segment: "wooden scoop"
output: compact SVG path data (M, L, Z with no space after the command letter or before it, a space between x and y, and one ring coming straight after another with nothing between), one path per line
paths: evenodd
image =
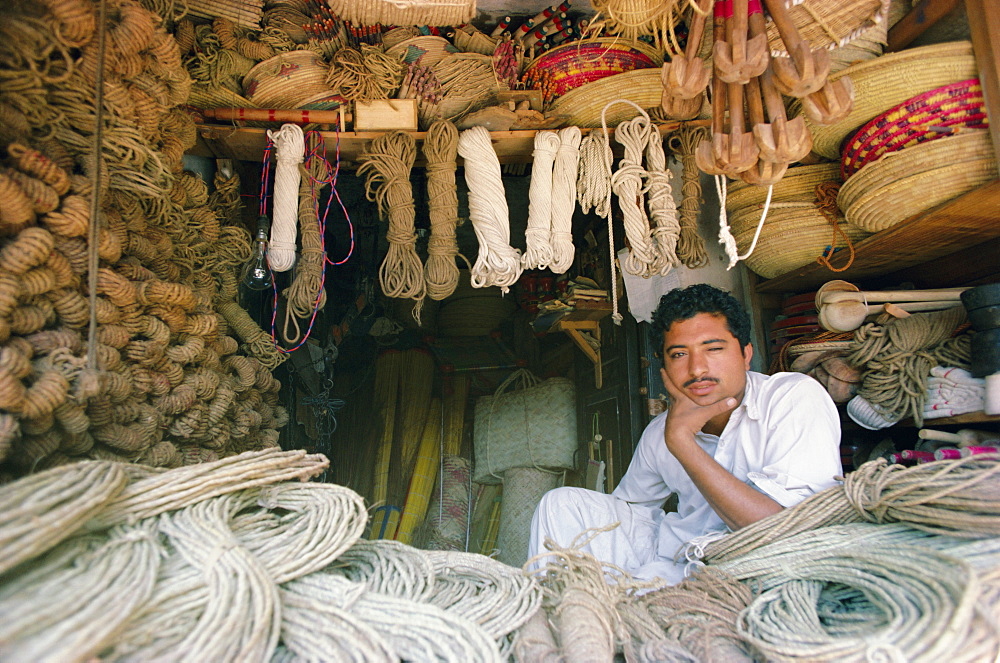
M740 179L748 184L759 185L771 185L777 183L784 175L788 166L788 162L770 160L766 158L764 150L759 139L756 142L760 152L758 160L755 166L739 174ZM766 122L761 95L759 79L755 77L750 79L745 89L745 99L754 137L761 133L766 134L771 133L771 128Z
M830 125L839 122L848 116L853 109L854 93L853 83L849 77L845 75L834 81L829 81L818 91L803 97L801 101L804 111L814 123L821 125Z
M668 96L684 99L700 99L710 80L711 70L697 55L704 32L705 24L712 5L712 0L701 0L695 9L684 53L674 56L671 61L663 65L661 77L664 88L664 99ZM664 100L664 110L666 111L666 104Z
M718 76L717 68L713 68L713 72L711 92L712 114L711 137L701 141L695 151L695 161L699 169L710 175L720 175L725 173L724 166L717 158L717 154L728 152L728 137L724 131L724 119L726 108L726 85ZM725 34L725 24L720 1L716 0L713 22L713 38L715 42L722 40Z
M769 67L764 71L759 80L769 119L769 124L754 126L754 134L763 157L770 161L796 162L804 158L811 151L813 144L812 136L802 117L798 117L788 120L785 111L785 107L780 94L774 84L774 77Z
M769 55L766 35L758 35L747 41L748 0L732 0L732 15L727 17L728 27L726 41L716 41L713 48L713 58L719 77L726 83L746 84L751 77L759 76L769 61Z
M807 42L801 39L795 26L788 14L784 0L764 0L767 8L791 58L780 57L772 59L776 85L779 91L787 96L802 98L817 91L825 85L830 67L829 53L825 50L813 50Z
M886 291L832 291L824 293L821 298L821 305L826 305L846 301L879 303L890 302L900 303L913 302L960 302L960 295L966 288L949 288L947 289Z
M868 316L885 312L886 306L880 304L874 305L867 305L862 302L848 300L824 305L820 308L818 317L820 325L830 331L843 333L852 331L862 326ZM951 308L960 304L954 301L935 301L933 302L918 302L895 305L899 309L906 312L930 311Z

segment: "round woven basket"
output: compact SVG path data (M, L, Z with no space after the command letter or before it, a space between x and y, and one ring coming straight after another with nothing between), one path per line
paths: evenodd
M803 201L810 202L814 200L815 186L825 182L840 179L839 166L834 163L819 164L789 168L783 178L773 186L772 203L786 201ZM762 208L767 196L767 187L747 184L741 181L728 183L726 209L731 213L746 207L754 206L758 209Z
M626 72L641 69L659 69L663 63L663 54L640 42L627 42L621 39L609 38L598 38L572 42L549 50L532 60L525 68L524 77L529 80L545 72L552 96L558 97L595 81Z
M969 135L960 135L922 144L889 154L878 161L865 166L842 187L838 196L838 204L850 224L869 232L877 232L891 227L912 216L946 202L997 178L997 163L987 131L970 131Z
M830 48L846 45L872 28L885 22L890 4L889 0L800 0L796 2L792 0L785 1L789 18L795 25L802 39L807 41L813 48ZM773 21L768 20L767 25L768 44L774 56L788 55L784 44Z
M187 103L191 106L202 109L219 108L256 108L257 106L250 100L227 88L221 87L214 87L195 84L191 86Z
M462 25L472 20L476 13L476 0L326 0L326 4L336 16L359 25L430 26L439 26Z
M299 104L298 108L308 110L335 110L346 104L349 104L348 100L338 94L332 93L329 91L324 91L312 97L302 100Z
M549 114L566 116L566 123L582 127L601 127L601 112L607 103L616 99L628 99L644 109L657 108L661 102L662 86L659 69L641 69L604 78L575 89L556 100L549 110ZM605 116L609 129L635 116L636 112L632 106L625 104L616 104L609 108Z
M382 35L382 41L383 45L387 50L404 41L421 35L420 30L414 26L405 26L390 29Z
M443 59L460 51L443 37L431 35L423 35L410 38L400 42L387 50L386 54L395 59L401 59L408 64L415 63L425 66L431 67Z
M852 223L857 219L865 219L862 223L872 223L871 232L887 228L886 219L895 218L900 221L917 212L961 194L967 185L954 178L938 183L933 178L946 175L945 169L968 170L974 181L989 173L990 166L996 168L995 156L988 132L984 130L970 130L965 133L917 145L885 155L879 160L868 164L847 180L838 193L838 206ZM883 204L877 200L878 191L898 191L898 183L906 181L914 186L924 182L922 187L909 192L908 200L902 202L903 211L898 212L887 202ZM938 202L927 204L930 199Z
M764 278L773 278L813 262L829 247L833 238L833 231L825 216L811 203L788 204L770 211L763 228L755 250L745 261L748 268ZM741 253L748 249L755 231L755 224L748 224L745 230L734 235ZM870 234L841 221L838 226L853 242L864 238ZM843 238L838 235L837 248L844 248ZM838 262L836 256L833 261Z
M884 154L897 151L921 143L946 137L951 133L962 128L973 129L985 129L988 123L982 89L979 79L970 79L935 89L909 99L875 118L858 130L844 147L841 162L841 173L845 180L870 162L877 160Z
M309 50L299 50L282 53L256 64L243 78L244 92L247 98L261 108L293 109L299 106L302 100L311 98L324 92L331 92L331 88L325 83L329 68L318 54Z
M850 114L839 122L829 125L817 125L806 116L805 121L813 137L813 151L831 160L839 159L843 140L854 130L886 110L914 96L942 86L976 77L977 72L970 42L962 41L915 48L886 55L845 69L829 76L829 80L836 80L845 75L850 76L855 90L854 106ZM796 115L801 109L801 103L794 101L789 114Z

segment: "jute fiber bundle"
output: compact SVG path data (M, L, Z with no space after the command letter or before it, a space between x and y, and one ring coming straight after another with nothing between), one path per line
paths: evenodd
M441 402L440 398L433 398L429 406L422 433L414 460L404 505L395 539L408 544L412 542L414 533L426 516L440 462L443 424Z
M399 0L395 1L383 0L327 0L327 4L334 13L344 19L360 25L372 25L377 24L401 26L448 25L461 25L467 23L476 15L476 0Z

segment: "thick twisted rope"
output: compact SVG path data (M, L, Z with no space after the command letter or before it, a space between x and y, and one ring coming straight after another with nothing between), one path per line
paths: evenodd
M441 300L451 295L458 285L459 273L456 258L461 256L458 249L455 229L458 222L458 201L455 174L458 149L458 131L453 123L442 119L430 126L422 146L427 163L428 214L432 232L428 242L428 258L425 265L425 277L428 296L435 300Z
M617 197L623 218L625 233L629 243L629 252L622 266L631 274L647 278L658 271L658 259L652 241L651 231L644 207L645 192L644 181L648 175L642 164L643 151L647 146L651 127L648 116L644 113L619 124L615 132L615 140L624 146L624 153L612 178L612 189Z
M576 189L580 156L581 133L578 127L570 126L559 130L560 143L555 159L552 176L551 211L551 252L552 256L550 267L555 274L564 273L572 267L575 254L572 235L572 219L576 203L577 193Z
M470 220L479 242L479 248L476 262L471 270L471 280L473 287L499 286L505 294L520 276L522 269L519 250L510 246L510 231L507 205L498 157L493 149L489 132L483 127L474 127L460 133L458 151L465 161L465 175L468 187Z
M652 238L657 261L654 267L657 274L666 275L678 264L677 247L680 231L677 210L671 187L671 174L667 167L663 143L658 130L654 128L649 133L646 149L647 190L647 204L650 217L653 223Z
M539 131L535 134L531 177L529 187L529 200L527 226L525 232L526 248L521 257L521 264L524 269L546 269L552 261L552 251L550 240L553 212L552 206L553 188L553 167L560 144L559 134L554 131Z
M299 167L304 157L305 144L303 131L300 126L293 124L284 124L278 132L268 130L268 138L275 143L277 167L275 172L271 236L268 253L268 262L273 270L279 272L287 271L295 264L296 250L296 234L299 203L299 186L301 177Z
M695 155L696 147L707 134L707 129L703 127L683 127L671 141L674 151L679 154L682 165L682 199L680 209L680 233L677 249L678 257L685 266L692 269L706 266L709 260L704 241L698 231L698 215L703 202L700 181L700 172L697 166Z
M357 175L364 176L368 199L377 203L381 214L389 219L387 234L389 249L379 271L380 282L384 294L389 297L414 299L418 302L414 309L414 316L419 322L419 311L426 292L423 264L416 251L415 210L409 174L416 157L415 141L408 133L399 131L384 134L373 140L362 156Z

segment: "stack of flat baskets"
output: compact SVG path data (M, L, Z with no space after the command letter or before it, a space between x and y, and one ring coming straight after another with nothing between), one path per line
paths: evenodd
M846 223L842 217L838 217L837 224L841 233L835 233L830 221L820 210L816 203L816 187L829 181L839 182L839 165L834 163L789 168L786 174L774 187L770 208L755 250L745 261L748 268L764 278L772 278L813 262L831 246L840 249L845 247L844 234L853 242L865 238L870 233ZM736 182L730 184L726 207L732 232L741 253L746 252L751 243L763 210L767 188Z
M304 100L311 99L323 93L333 93L326 81L329 67L318 54L310 50L297 50L278 54L257 64L244 76L243 83L245 95L254 105L264 108L297 108Z

